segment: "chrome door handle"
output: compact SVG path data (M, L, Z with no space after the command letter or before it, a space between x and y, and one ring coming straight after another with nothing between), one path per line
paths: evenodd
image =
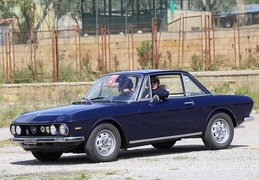
M186 105L194 105L194 102L192 101L188 102L183 103Z

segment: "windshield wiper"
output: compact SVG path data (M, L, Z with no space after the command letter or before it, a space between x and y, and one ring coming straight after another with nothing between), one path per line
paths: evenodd
M82 102L86 102L88 104L93 104L93 102L88 98L83 97L82 100Z
M90 99L90 101L102 99L104 99L110 102L111 104L111 99L109 97L99 96L98 97Z

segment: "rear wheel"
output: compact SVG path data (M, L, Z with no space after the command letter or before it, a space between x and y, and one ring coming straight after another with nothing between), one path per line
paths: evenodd
M224 149L229 147L233 139L234 133L234 128L233 123L231 119L227 114L223 113L217 113L211 118L207 126L206 130L202 139L207 148L213 150Z
M117 128L111 124L109 124L105 123L98 126L92 131L86 143L85 149L86 149L87 156L94 162L107 162L115 160L119 152L121 145L121 139L120 134Z
M165 142L153 143L152 146L157 149L168 149L172 147L176 142L177 141L169 141Z
M54 161L60 158L63 153L62 151L54 151L50 152L40 151L33 151L31 152L36 159L40 161Z

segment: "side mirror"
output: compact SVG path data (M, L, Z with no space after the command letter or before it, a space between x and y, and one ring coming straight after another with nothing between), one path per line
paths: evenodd
M160 100L159 96L158 95L154 95L152 98L151 102L159 102Z

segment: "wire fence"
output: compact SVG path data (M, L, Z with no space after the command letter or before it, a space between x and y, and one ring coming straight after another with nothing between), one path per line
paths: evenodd
M75 81L80 81L93 80L100 75L108 72L151 68L172 69L184 69L190 71L229 70L232 69L259 68L259 29L257 17L255 17L250 14L237 14L223 18L222 15L203 13L186 16L181 14L169 23L160 23L161 19L157 18L153 18L149 25L135 27L130 24L125 27L120 27L112 28L107 25L99 25L98 28L79 28L75 26L70 29L32 32L13 32L5 31L0 33L1 40L0 53L1 62L0 79L2 83L50 82ZM150 49L144 46L143 42L148 42L150 45ZM147 61L147 65L143 66L143 61Z

